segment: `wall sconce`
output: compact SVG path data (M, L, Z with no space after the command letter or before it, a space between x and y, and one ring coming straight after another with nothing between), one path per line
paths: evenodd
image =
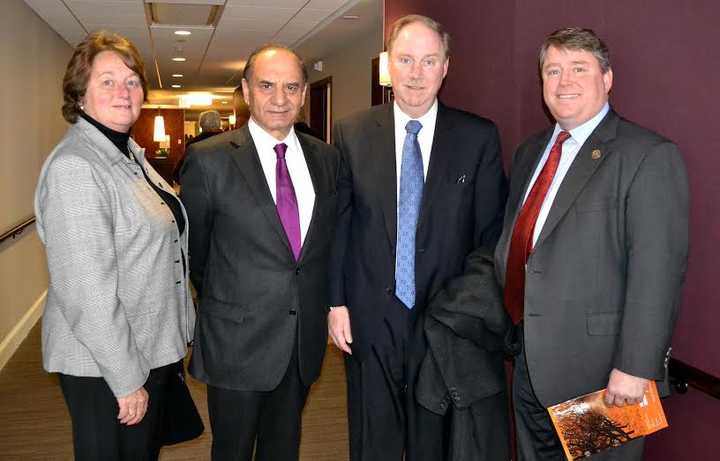
M391 87L392 85L388 67L389 67L388 62L389 57L387 51L385 51L380 53L379 58L379 85L386 87Z
M154 119L154 124L153 141L160 143L165 141L166 137L164 119L162 115L156 115Z

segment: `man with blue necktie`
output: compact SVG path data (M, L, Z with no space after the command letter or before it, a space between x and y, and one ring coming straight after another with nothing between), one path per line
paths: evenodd
M478 341L504 334L509 322L500 302L487 306L478 301L486 291L492 292L495 284L490 255L501 230L506 191L497 130L492 121L441 105L436 97L449 66L449 36L434 19L413 14L395 21L388 38L389 66L395 101L352 116L336 124L334 141L341 153L341 169L338 180L338 226L331 261L331 301L327 327L334 343L346 353L351 460L448 460L448 429L454 414L482 401L476 408L480 419L493 424L478 424L472 442L486 452L466 459L507 459L506 406L503 355L497 348L484 348L467 339L451 339L447 344L456 344L443 359L428 341L429 313L451 308L465 312L466 321L459 329L474 330ZM435 376L446 383L421 396L417 386L419 374ZM463 373L445 374L447 363L466 365ZM450 376L458 377L459 382L447 382Z
M303 103L307 86L307 72L299 56L283 46L266 45L253 52L247 61L242 80L243 94L252 114L247 126L190 145L181 177L181 197L187 208L190 224L190 277L199 294L198 319L190 371L195 378L207 384L209 417L212 428L212 460L249 460L259 461L293 461L298 459L302 410L311 384L317 379L327 344L326 325L328 259L336 217L336 180L339 160L335 148L292 129Z

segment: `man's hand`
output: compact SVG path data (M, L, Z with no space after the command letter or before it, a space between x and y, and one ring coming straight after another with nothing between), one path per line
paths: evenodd
M609 406L617 406L621 407L627 404L629 405L641 402L644 394L647 389L649 384L649 380L627 374L617 369L613 369L610 374L606 392L605 393L605 403Z
M119 418L121 424L132 425L139 423L143 418L147 410L149 399L149 395L145 389L142 387L127 396L117 399L119 407L118 420Z
M348 308L345 306L337 306L332 308L328 314L328 333L334 343L339 349L348 354L352 355L352 351L350 345L352 342L352 338Z

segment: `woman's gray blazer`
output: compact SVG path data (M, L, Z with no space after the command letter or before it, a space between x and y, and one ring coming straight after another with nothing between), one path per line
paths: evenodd
M122 397L140 388L145 382L151 369L179 361L186 353L186 346L192 337L195 316L190 295L188 277L184 275L181 252L187 256L188 225L180 238L172 212L147 182L138 163L145 168L148 176L159 187L174 194L173 190L144 159L144 150L131 139L128 147L139 163L130 160L114 146L108 138L81 117L69 130L47 159L42 169L35 195L35 209L38 233L46 248L50 279L42 327L42 344L44 368L48 371L77 376L103 377L116 397Z

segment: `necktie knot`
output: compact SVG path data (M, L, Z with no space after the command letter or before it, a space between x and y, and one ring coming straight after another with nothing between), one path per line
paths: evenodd
M421 129L422 125L419 121L415 120L410 120L406 125L405 130L406 128L406 132L413 135L417 135Z
M280 160L285 158L285 156L287 149L287 144L283 143L279 143L274 146L274 150L277 156L277 159Z
M570 133L567 131L562 130L558 135L556 139L555 144L560 145L562 145L565 141L571 137Z

